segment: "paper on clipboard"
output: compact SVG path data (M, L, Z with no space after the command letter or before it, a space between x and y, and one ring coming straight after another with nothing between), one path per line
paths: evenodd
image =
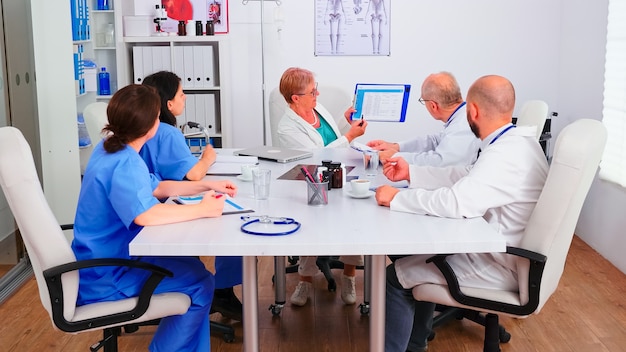
M355 90L354 107L356 110L351 119L354 120L359 120L363 118L368 121L399 122L404 122L408 103L408 99L410 91L410 85L406 84L361 84L356 84Z

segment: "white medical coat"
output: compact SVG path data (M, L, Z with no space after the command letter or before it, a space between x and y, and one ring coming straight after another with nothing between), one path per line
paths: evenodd
M528 220L540 195L547 175L548 167L545 155L536 139L535 131L531 128L522 127L512 128L492 142L500 132L510 125L506 125L494 132L481 142L481 153L474 165L465 167L455 166L443 168L410 165L410 189L398 193L390 204L390 210L452 218L468 218L481 216L504 237L510 247L518 245ZM514 258L503 253L479 254L455 255L453 260L458 262L453 268L460 271L460 282L465 274L474 278L470 284L476 287L484 287L481 282L497 283L501 279L499 271L504 272L509 271L515 276L516 267ZM400 259L395 263L399 280L406 289L425 282L440 282L432 276L440 276L426 271L439 271L432 265L424 265L423 256L413 256ZM415 235L419 237L419 229L415 229Z
M322 137L313 126L303 119L290 108L287 108L277 127L277 132L279 139L279 145L284 148L303 148L312 149L325 147L324 142ZM349 147L349 142L345 136L342 136L337 124L331 114L318 102L315 109L319 114L328 124L332 129L337 137L335 141L329 143L326 147Z
M431 135L424 136L408 141L399 142L400 152L393 155L403 157L409 164L420 165L426 165L442 167L456 165L470 165L475 161L480 144L480 140L476 138L470 128L467 120L465 104L464 104L453 113L445 124L444 128L440 133Z

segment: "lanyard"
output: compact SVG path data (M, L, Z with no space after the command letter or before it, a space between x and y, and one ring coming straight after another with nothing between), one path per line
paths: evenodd
M246 234L266 236L277 236L288 235L293 233L297 231L301 226L301 224L292 218L280 217L272 217L265 215L259 216L241 216L241 220L245 221L245 223L241 225L240 230ZM275 232L264 232L254 231L249 229L248 226L255 223L267 224L280 225L292 225L293 227L285 231Z
M455 115L457 111L463 107L466 103L467 102L462 102L464 103L460 104L450 116L448 120L445 125L445 127L449 126L449 125L456 117Z
M492 144L500 137L505 133L511 129L516 127L516 125L510 125L499 133L489 144L490 145Z

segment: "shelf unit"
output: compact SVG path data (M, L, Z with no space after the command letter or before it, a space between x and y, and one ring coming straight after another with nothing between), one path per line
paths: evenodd
M164 47L168 49L170 66L165 68L161 67L155 71L165 69L177 73L184 82L183 89L187 96L187 113L194 103L193 101L201 96L208 96L212 101L211 105L215 108L214 125L209 131L215 147L232 147L232 133L230 103L230 92L228 88L229 81L230 63L228 56L230 52L228 36L224 35L215 36L161 36L139 37L124 37L122 41L124 46L119 52L120 62L127 63L118 65L117 70L120 86L132 83L140 83L135 81L135 75L133 63L133 48L140 47ZM192 47L212 47L212 59L205 62L212 62L213 68L213 85L209 86L196 87L188 86L183 75L179 73L175 66L181 63L181 59L176 53L179 48L189 48ZM179 125L184 123L186 118L191 121L203 123L187 116L181 116L179 120Z

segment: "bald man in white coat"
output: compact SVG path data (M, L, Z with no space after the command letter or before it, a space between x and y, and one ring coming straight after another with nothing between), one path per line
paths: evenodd
M442 168L410 165L401 158L390 158L384 167L384 174L392 181L409 180L411 189L401 191L390 186L383 186L377 189L376 198L379 205L389 206L391 210L451 218L468 218L481 216L505 238L509 246L516 246L520 240L527 222L541 193L547 175L548 165L544 154L531 129L516 127L511 123L515 100L514 88L507 79L499 76L484 76L477 80L467 92L467 119L474 134L481 139L481 154L472 166ZM434 264L424 262L430 255L415 255L399 259L387 268L387 288L385 352L426 351L427 339L431 331L435 304L428 302L418 302L413 299L411 288L424 283L446 283L444 278ZM496 287L516 291L518 287L515 260L504 253L480 253L451 256L449 261L463 286L476 287Z

